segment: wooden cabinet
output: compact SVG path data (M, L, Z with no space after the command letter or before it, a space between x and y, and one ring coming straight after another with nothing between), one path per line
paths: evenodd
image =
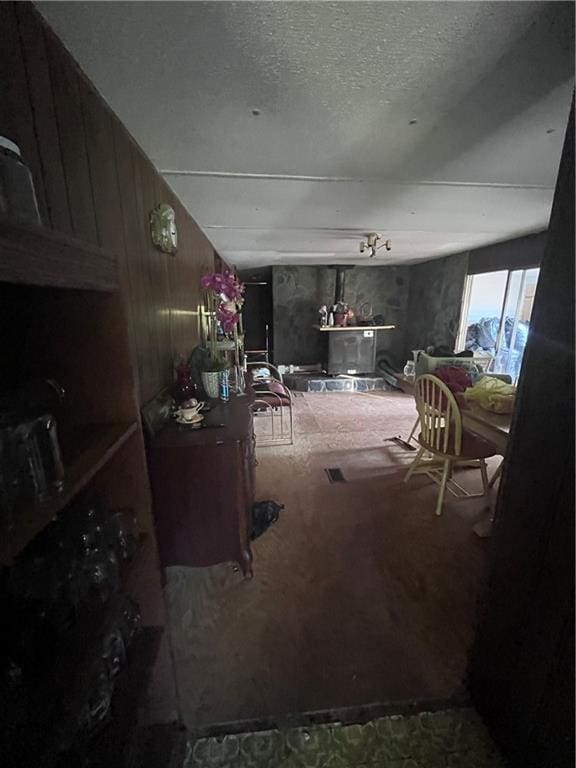
M53 379L64 389L63 404L57 416L58 435L65 467L63 491L42 502L30 503L13 510L2 510L0 517L0 563L9 565L30 541L83 490L95 486L113 505L119 500L134 508L142 531L153 530L150 520L150 500L138 406L135 394L135 379L123 299L119 287L117 258L106 251L39 227L26 227L0 219L0 393L14 392L36 380ZM131 481L127 494L114 479L124 472L129 466Z
M237 561L248 579L252 574L249 539L250 515L254 497L254 442L250 395L232 398L228 403L217 403L205 416L205 427L196 430L170 422L151 440L149 456L154 512L160 558L163 566L205 566L228 561Z
M2 96L2 133L16 142L32 172L44 227L25 226L13 221L0 220L0 392L11 390L35 379L53 377L67 392L58 428L66 468L65 488L60 496L6 515L0 498L0 565L10 565L19 552L83 490L96 490L113 506L132 506L147 542L130 573L130 592L141 605L144 624L164 624L164 612L139 407L171 383L174 354L187 354L199 339L200 277L214 267L214 248L163 179L106 104L32 3L0 2L0 76ZM174 207L180 236L177 258L158 252L149 236L149 213L161 201ZM175 719L175 691L162 694L155 671L150 698L158 703L151 723Z
M56 419L64 467L64 483L61 492L41 501L20 500L14 505L0 504L0 566L11 566L17 557L54 518L67 513L83 491L96 493L109 509L128 507L134 510L143 544L126 575L124 588L140 605L144 627L161 627L165 621L161 579L151 509L151 501L140 418L135 370L116 256L105 250L41 227L25 226L0 219L0 393L12 393L37 380L54 379L65 390L64 400ZM175 719L176 705L170 668L167 690L153 715L158 722ZM160 699L153 683L149 700ZM158 666L168 657L167 649L157 661Z

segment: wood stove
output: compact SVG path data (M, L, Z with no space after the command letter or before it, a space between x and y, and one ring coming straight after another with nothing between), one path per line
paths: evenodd
M331 375L373 373L376 365L377 331L393 329L394 325L350 326L340 327L341 326L324 326L319 328L320 332L325 333L328 337L325 363L327 372ZM336 271L335 294L335 305L345 304L345 286L346 272L353 268L352 264L332 267Z

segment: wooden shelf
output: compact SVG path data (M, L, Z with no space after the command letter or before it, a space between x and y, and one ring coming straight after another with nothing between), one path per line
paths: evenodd
M117 260L115 256L99 248L66 235L60 234L41 226L23 225L0 217L0 282L13 283L49 287L93 290L111 292L118 290L119 286Z
M12 527L3 535L0 544L0 564L9 565L31 540L47 526L51 521L80 491L84 489L96 474L115 454L119 449L137 429L137 423L128 424L94 425L79 431L75 440L73 449L69 446L67 453L70 458L65 464L65 478L63 491L43 502L34 502L25 508L16 510Z
M213 343L215 349L223 351L234 351L236 347L236 342L233 340L225 340L223 341L217 341ZM212 346L212 344L209 345Z
M237 343L240 348L242 348L244 341L244 334L239 334L237 342L235 339L227 339L214 342L214 346L217 350L224 351L235 351ZM206 345L209 350L212 342L207 342Z

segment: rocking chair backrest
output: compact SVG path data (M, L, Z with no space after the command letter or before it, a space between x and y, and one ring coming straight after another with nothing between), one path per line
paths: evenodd
M415 384L415 394L417 409L419 414L422 442L436 452L445 454L449 453L457 456L461 455L462 443L462 418L458 404L453 394L445 383L435 376L428 374L417 377Z

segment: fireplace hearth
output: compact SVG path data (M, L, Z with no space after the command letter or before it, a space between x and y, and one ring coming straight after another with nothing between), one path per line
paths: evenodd
M285 374L283 378L285 383L292 392L367 392L380 390L389 390L394 389L380 376L356 376L350 375L332 376L314 371L313 373L303 373Z

